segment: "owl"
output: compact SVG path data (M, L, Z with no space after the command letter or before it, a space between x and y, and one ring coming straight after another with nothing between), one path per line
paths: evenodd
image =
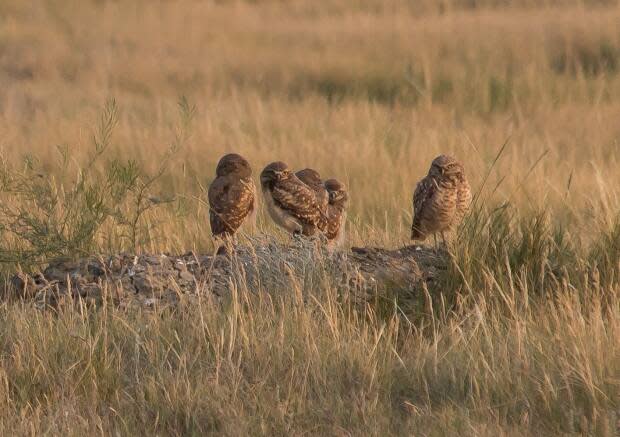
M216 169L216 177L209 186L208 192L210 223L213 236L220 238L232 237L247 218L253 216L255 209L256 188L252 179L252 170L247 160L237 154L227 154L220 159Z
M324 186L329 194L328 215L328 221L325 233L328 240L336 247L341 247L344 243L344 238L345 234L344 230L347 214L346 210L348 202L348 194L345 185L335 179L330 179L325 181Z
M413 197L413 219L411 235L411 240L424 240L430 235L434 236L436 245L436 234L440 233L445 244L445 232L450 230L459 224L468 211L472 196L470 187L464 173L464 168L455 158L445 155L441 155L433 160L428 175L417 184Z
M325 216L328 214L329 194L318 172L310 168L307 168L294 173L300 180L314 191L318 202Z
M260 175L261 187L269 214L276 223L289 232L295 235L313 236L327 226L327 218L313 190L299 179L295 174L291 172L286 164L282 162L273 162L264 168Z

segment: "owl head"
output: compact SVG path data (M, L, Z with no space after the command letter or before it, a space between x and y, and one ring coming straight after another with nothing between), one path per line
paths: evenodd
M296 172L296 176L303 182L307 185L311 187L318 187L323 186L323 182L318 172L311 168L307 168Z
M434 177L441 178L457 178L462 176L463 172L463 168L461 164L453 157L446 155L440 155L433 160L429 171L429 175Z
M291 173L288 167L288 165L281 161L277 161L270 164L265 167L261 173L260 177L261 185L266 186L270 186L277 182L285 179L289 177Z
M216 176L220 177L223 176L227 176L232 174L242 178L251 177L252 173L251 167L248 161L240 155L232 153L222 157L218 163L216 170Z
M329 203L333 205L338 205L336 204L345 205L348 201L348 195L346 187L344 184L335 179L329 179L325 181L324 185L329 194Z

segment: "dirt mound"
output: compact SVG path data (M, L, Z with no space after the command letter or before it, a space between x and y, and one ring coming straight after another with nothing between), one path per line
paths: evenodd
M345 252L327 253L316 244L302 243L286 246L272 241L236 247L232 255L200 255L192 253L177 256L168 254L118 254L109 256L96 256L75 260L58 260L51 263L42 271L34 274L17 273L13 276L10 287L11 295L34 300L38 306L54 305L65 299L80 299L96 304L108 299L121 306L134 305L148 306L173 305L185 298L194 299L200 296L216 301L226 297L234 289L241 290L278 292L291 289L293 285L307 291L327 277L344 290L352 291L355 296L361 296L385 284L414 292L421 282L432 280L445 265L446 254L417 246L411 246L396 250L376 248L354 248Z

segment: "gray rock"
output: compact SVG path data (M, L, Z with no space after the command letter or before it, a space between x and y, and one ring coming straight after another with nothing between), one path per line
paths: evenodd
M35 282L34 278L21 272L17 272L11 279L10 282L11 292L20 297L32 297L37 293L38 288Z
M141 275L134 276L133 280L133 284L137 292L143 294L150 295L161 292L164 287L163 281L159 278L155 276Z
M48 281L66 281L67 277L74 271L65 269L61 266L62 267L56 266L50 266L42 273Z
M92 277L97 278L105 275L105 271L104 266L100 263L96 261L92 261L87 264L87 271Z
M186 261L178 259L180 260L176 260L174 264L174 268L175 270L183 272L183 271L187 271L187 266Z
M117 255L115 255L110 258L107 264L107 268L113 273L120 273L124 266L123 260L121 256Z
M193 274L192 274L187 271L181 271L179 274L179 279L184 282L189 283L193 283L195 282L195 278Z

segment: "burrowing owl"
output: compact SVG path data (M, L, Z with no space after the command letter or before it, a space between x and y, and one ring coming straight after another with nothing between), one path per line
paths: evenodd
M414 215L411 236L412 240L424 240L427 236L432 235L436 238L436 233L440 233L445 242L444 233L458 224L467 212L471 201L471 189L465 176L463 167L455 158L445 155L441 155L433 160L428 175L417 184L413 197L413 209Z
M316 234L317 230L323 230L327 223L327 218L320 206L315 193L294 174L289 169L284 162L274 162L265 167L260 176L261 186L264 196L266 205L270 215L277 224L293 234L302 234L308 236Z
M232 237L246 218L254 213L255 207L255 186L252 180L252 170L247 160L237 154L227 154L220 159L216 169L216 177L209 187L208 195L210 210L210 221L212 233L215 237Z
M295 173L296 176L304 183L314 191L318 202L325 216L328 214L329 194L324 185L319 173L315 170L310 168L306 168Z
M324 186L329 194L328 217L328 222L325 233L328 240L332 241L336 247L340 247L344 242L346 215L346 209L348 201L348 195L345 185L334 179L325 180Z

